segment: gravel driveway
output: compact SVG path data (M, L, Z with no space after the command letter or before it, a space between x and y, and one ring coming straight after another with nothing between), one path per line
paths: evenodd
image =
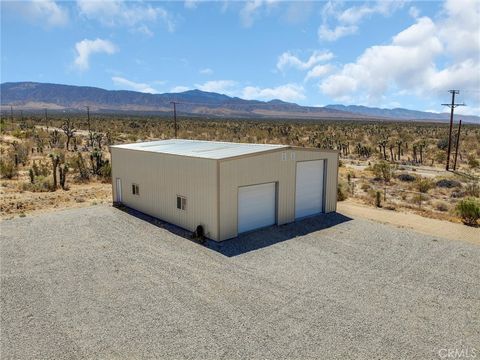
M446 359L447 350L466 351L480 356L480 246L421 235L414 232L362 220L351 220L336 214L306 220L300 223L254 232L231 242L202 246L180 236L183 232L160 222L156 224L111 207L93 206L1 222L1 359L70 359L83 358L229 359Z

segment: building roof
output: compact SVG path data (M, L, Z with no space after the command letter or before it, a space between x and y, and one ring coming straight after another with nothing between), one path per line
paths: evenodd
M274 149L287 148L291 147L287 145L259 144L224 142L180 139L171 139L169 140L163 140L117 145L111 147L117 148L141 151L151 152L194 157L213 159L222 159L245 155L266 152Z

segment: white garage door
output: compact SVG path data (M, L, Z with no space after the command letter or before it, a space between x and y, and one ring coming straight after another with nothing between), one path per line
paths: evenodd
M240 233L259 228L269 226L275 224L275 209L276 205L275 198L276 198L275 183L267 183L267 184L239 187L238 196L238 233Z
M322 212L323 208L323 191L324 183L323 179L324 175L324 160L317 160L315 161L311 161L297 162L296 183L295 210L295 218L297 219L316 214Z

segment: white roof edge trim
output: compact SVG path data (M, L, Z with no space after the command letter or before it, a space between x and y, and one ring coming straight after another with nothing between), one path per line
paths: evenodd
M161 140L115 145L110 146L113 148L159 153L174 155L212 159L223 159L246 155L251 155L278 149L288 149L292 147L288 145L272 144L241 143L214 141L178 139L170 139L168 140Z

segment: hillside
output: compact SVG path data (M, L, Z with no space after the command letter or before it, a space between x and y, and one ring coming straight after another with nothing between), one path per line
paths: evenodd
M382 109L359 106L329 105L325 107L312 107L304 106L279 100L272 100L267 102L252 100L246 100L221 94L194 90L176 93L151 94L132 91L119 90L108 90L92 87L30 82L2 83L0 93L2 110L13 106L27 110L40 110L44 108L52 110L84 110L87 105L94 111L101 112L149 112L162 113L171 112L172 106L171 101L178 101L177 110L178 114L185 114L218 117L248 117L315 119L382 119L386 120L401 119L436 121L448 120L448 114L439 114L403 109ZM480 118L473 116L462 116L467 121L478 122Z

